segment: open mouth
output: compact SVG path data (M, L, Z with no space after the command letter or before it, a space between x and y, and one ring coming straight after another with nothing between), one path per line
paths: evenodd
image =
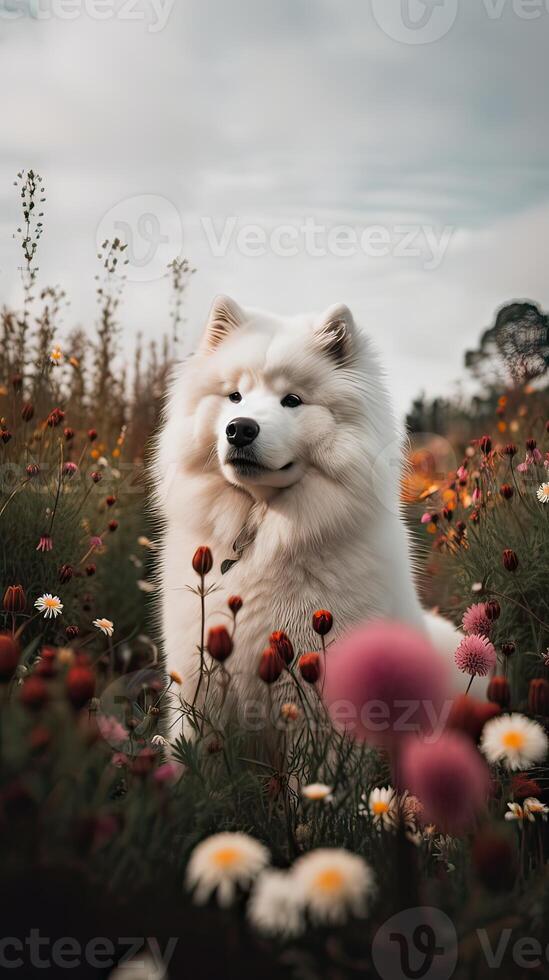
M258 474L262 472L273 472L271 469L263 465L253 456L246 456L242 454L235 454L227 459L227 462L235 468L240 474L245 475ZM293 462L289 462L274 472L281 472L289 470L293 466Z

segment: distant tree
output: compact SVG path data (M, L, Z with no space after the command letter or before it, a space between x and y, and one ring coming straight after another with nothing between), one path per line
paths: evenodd
M524 384L544 375L549 366L549 317L541 311L538 306L530 302L513 302L501 308L497 314L494 324L481 335L479 346L476 350L467 351L465 355L465 364L477 377L489 373L497 375L499 366L503 366L506 378L515 384Z

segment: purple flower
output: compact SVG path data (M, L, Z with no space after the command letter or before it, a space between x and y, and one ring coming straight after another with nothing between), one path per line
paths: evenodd
M460 670L472 676L486 676L496 665L496 649L486 636L472 634L463 638L458 647L455 654L455 662Z

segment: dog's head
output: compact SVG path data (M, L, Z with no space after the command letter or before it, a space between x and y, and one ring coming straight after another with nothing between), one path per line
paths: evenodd
M285 488L297 483L311 466L334 473L345 464L345 421L351 426L356 419L358 390L351 366L359 356L360 338L349 309L342 305L332 307L323 315L280 318L254 311L245 311L227 297L218 297L213 305L197 356L191 365L194 377L192 453L202 467L218 466L227 481L241 487Z

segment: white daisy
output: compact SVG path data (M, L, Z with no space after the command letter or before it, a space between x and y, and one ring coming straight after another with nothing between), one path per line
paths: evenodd
M63 605L58 597L48 593L45 593L36 600L34 604L35 608L41 612L43 612L45 618L55 618L63 612Z
M370 867L362 857L342 849L332 849L327 848L314 850L297 859L290 871L295 890L296 899L309 911L311 918L317 922L343 922L348 914L362 915L366 912L369 899L374 891L374 878Z
M382 788L376 788L371 791L368 798L368 810L375 824L386 829L394 828L396 822L398 810L398 798L394 789L391 786Z
M113 622L105 618L101 618L94 620L92 625L103 632L106 636L112 637L114 630L114 626Z
M269 853L263 845L246 834L237 832L227 832L213 835L201 842L192 852L187 869L186 882L188 890L195 889L194 899L197 904L204 904L212 894L216 892L218 903L226 907L234 901L237 886L247 887L250 883L269 862Z
M545 503L549 503L549 483L545 483L541 484L537 491L537 497L540 502Z
M329 802L333 800L332 791L332 787L321 783L313 783L306 786L302 787L301 792L306 799L313 801L320 801Z
M521 825L527 817L524 808L517 803L509 802L507 803L508 811L504 816L506 821L517 821Z
M524 800L523 805L524 810L530 820L534 821L536 816L541 816L542 820L546 822L549 812L549 808L536 798L529 797Z
M260 874L253 888L247 908L247 913L251 924L259 933L269 936L278 936L285 939L299 935L304 930L303 909L294 891L291 873L283 871L267 869Z
M518 713L513 713L494 718L487 722L483 729L480 746L481 750L491 763L501 763L511 770L522 770L530 768L534 763L542 761L547 754L548 740L544 731L538 723Z

